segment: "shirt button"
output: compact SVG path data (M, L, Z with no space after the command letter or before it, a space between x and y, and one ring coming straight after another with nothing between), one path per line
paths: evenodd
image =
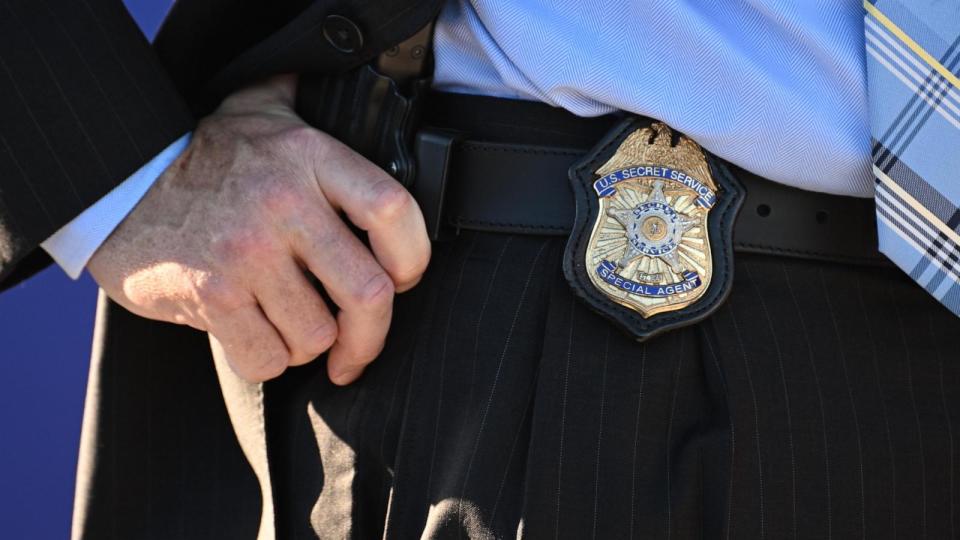
M339 15L329 15L325 19L322 25L322 31L325 38L332 47L343 53L353 53L363 47L363 37L362 33L356 24L349 19Z

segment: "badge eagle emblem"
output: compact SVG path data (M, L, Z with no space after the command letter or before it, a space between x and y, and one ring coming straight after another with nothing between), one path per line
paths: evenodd
M564 270L574 289L596 309L628 329L641 340L663 330L700 320L721 303L729 290L732 224L744 192L725 168L720 169L694 141L682 135L675 138L671 129L662 123L645 124L638 118L623 123L584 160L572 168L570 174L577 200L577 218L565 255Z

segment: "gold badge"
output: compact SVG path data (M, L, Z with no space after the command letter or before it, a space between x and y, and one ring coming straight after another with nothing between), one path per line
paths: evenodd
M573 292L594 310L642 341L668 330L701 321L715 311L729 294L733 279L733 226L745 196L743 187L723 161L704 151L692 139L673 133L666 125L638 117L628 117L616 126L568 171L576 206L576 216L563 256L563 272Z
M598 199L599 209L585 252L585 263L591 283L607 297L647 318L659 313L681 309L697 301L709 287L714 272L708 228L708 215L717 199L717 187L700 145L681 135L674 145L672 132L665 124L655 123L628 135L610 159L595 171L594 191Z

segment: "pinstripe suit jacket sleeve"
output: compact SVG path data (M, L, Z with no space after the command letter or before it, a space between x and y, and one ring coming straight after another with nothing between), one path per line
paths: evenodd
M0 280L8 284L42 266L46 258L37 245L117 185L193 126L193 116L120 0L0 0Z

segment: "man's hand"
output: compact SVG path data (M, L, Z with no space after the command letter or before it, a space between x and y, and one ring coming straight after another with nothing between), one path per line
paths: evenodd
M411 288L420 278L429 260L430 246L421 213L409 193L390 176L336 140L306 125L292 111L296 78L284 76L234 94L199 125L187 150L174 162L92 258L87 268L107 294L130 311L148 318L182 324L210 332L222 345L235 372L250 381L263 381L281 374L287 366L307 363L329 348L328 372L334 383L348 384L380 353L391 318L394 293ZM316 277L339 308L335 319L306 276L305 269ZM340 218L341 211L356 226L368 232L371 249L367 248Z

